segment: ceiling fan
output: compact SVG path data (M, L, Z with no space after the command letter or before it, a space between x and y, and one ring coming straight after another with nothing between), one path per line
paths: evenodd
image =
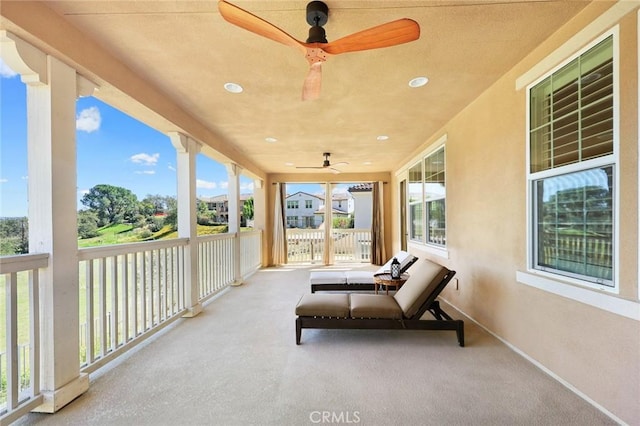
M332 42L328 42L323 27L328 19L328 6L321 1L311 1L307 6L307 21L311 26L307 42L301 42L274 25L224 0L219 0L218 5L219 11L224 19L233 24L249 31L294 48L304 54L310 66L308 73L303 86L302 100L312 100L319 97L321 82L321 65L331 55L393 46L416 40L420 37L420 28L417 22L407 18L399 19L349 35Z
M333 167L335 166L344 165L348 165L348 162L342 162L331 164L329 158L331 154L327 152L323 153L324 159L322 166L300 166L295 168L300 169L329 169L332 173L337 174L341 172L341 171Z

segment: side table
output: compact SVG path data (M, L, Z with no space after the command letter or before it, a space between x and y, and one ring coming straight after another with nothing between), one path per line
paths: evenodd
M389 288L390 286L394 287L396 291L408 280L410 274L403 273L399 279L393 279L390 273L385 273L381 274L374 275L374 286L375 294L378 294L378 288L382 286L386 287L386 293L388 296Z

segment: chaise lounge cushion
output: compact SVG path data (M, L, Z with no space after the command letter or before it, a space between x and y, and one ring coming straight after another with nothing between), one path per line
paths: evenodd
M374 284L374 274L370 271L355 270L345 271L346 281L349 284Z
M340 284L345 284L347 280L346 276L344 271L311 271L310 274L310 284L333 284L335 283Z
M392 296L400 307L404 313L405 317L410 318L414 316L440 283L448 272L448 269L441 266L428 260L422 259L417 261L412 270L410 277L398 291Z
M310 272L309 280L312 292L325 290L374 290L374 275L390 272L390 268L393 258L385 264L381 266L377 271L363 270L350 270L346 271L332 270L315 270ZM401 264L401 272L405 272L418 258L405 251L400 251L394 256Z
M301 316L338 317L344 318L349 317L350 310L349 303L349 294L306 294L299 301L295 311L296 315Z
M403 319L403 312L395 300L392 296L368 294L352 294L350 298L351 312L351 318L374 318L397 319Z

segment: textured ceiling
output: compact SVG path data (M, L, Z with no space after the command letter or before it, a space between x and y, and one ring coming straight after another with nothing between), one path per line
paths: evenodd
M328 1L329 19L325 27L329 41L399 18L410 18L420 23L421 35L417 41L393 47L331 56L324 65L320 99L302 102L300 91L309 66L300 52L232 25L221 18L215 1L73 1L45 2L50 8L176 102L183 109L267 173L306 172L294 166L322 165L322 152L332 152L332 162L349 162L339 168L345 173L387 171L395 168L449 120L528 53L589 3L578 1L358 1ZM238 1L232 2L277 26L302 42L307 38L306 1ZM127 112L129 99L124 95L108 97L110 102ZM244 88L243 94L229 94L222 88L225 82L236 82ZM426 86L414 89L408 86L409 79L424 75L430 80ZM385 134L390 138L382 143L375 138ZM267 142L264 138L276 138L277 142Z

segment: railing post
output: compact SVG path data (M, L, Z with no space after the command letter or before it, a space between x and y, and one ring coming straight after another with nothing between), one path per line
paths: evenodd
M184 251L184 276L185 306L188 310L186 317L192 317L202 312L202 306L199 299L198 253L196 195L196 155L200 152L201 144L181 133L169 131L168 135L177 152L177 194L178 216L178 238L188 238L189 242Z
M242 284L240 257L241 253L240 248L240 216L241 212L240 201L240 183L239 179L241 168L236 163L227 163L228 183L228 203L229 207L228 218L228 232L235 235L233 242L233 281L232 285L237 286Z
M1 30L2 58L10 67L21 75L22 81L27 84L27 128L29 220L29 253L50 253L50 264L40 274L41 370L41 390L44 402L34 411L55 412L86 391L89 386L88 375L80 373L78 360L79 346L79 278L78 274L76 206L77 202L76 173L76 98L85 88L89 94L95 86L77 74L76 70L43 52L11 33Z

